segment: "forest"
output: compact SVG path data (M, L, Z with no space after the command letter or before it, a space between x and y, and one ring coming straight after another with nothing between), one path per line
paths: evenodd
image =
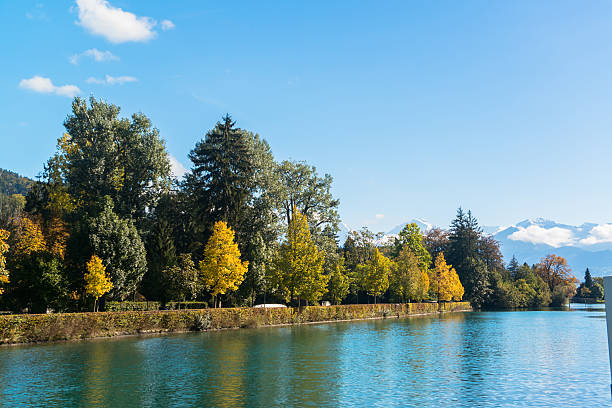
M472 213L459 208L448 230L421 231L416 224L408 224L393 242L381 244L378 236L366 228L351 232L345 242L338 242L339 201L331 192L333 176L319 173L316 167L302 161L276 161L268 143L259 135L240 128L227 114L195 144L190 153L191 170L180 180L173 177L164 140L149 118L141 113L122 118L119 107L93 97L88 100L76 98L64 123L65 133L58 138L56 150L47 161L36 182L5 171L0 175L0 310L35 313L103 310L107 302L157 301L164 305L173 301L198 301L213 306L252 306L259 303L310 305L329 300L332 304L469 300L475 308L506 308L563 305L576 293L576 281L565 259L550 253L535 265L520 264L515 258L505 265L497 242L483 232ZM593 281L580 292L587 296L600 290Z

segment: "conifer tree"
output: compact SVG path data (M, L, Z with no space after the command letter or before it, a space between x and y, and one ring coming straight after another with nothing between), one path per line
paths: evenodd
M204 223L208 220L222 220L231 225L237 225L239 220L239 214L250 193L251 187L250 179L254 173L254 167L248 141L243 131L236 127L230 116L226 115L214 128L206 134L205 139L197 143L194 149L190 152L189 157L193 164L192 172L187 176L186 186L194 198L194 206L198 216Z
M510 274L511 278L515 280L517 279L517 273L519 269L520 266L514 254L507 268L507 269Z
M235 232L223 221L218 221L214 225L212 234L205 247L203 260L199 262L200 277L204 286L209 290L213 297L213 301L216 308L218 296L236 290L243 280L248 267L248 261L242 262L240 258L241 255L237 243L234 242Z
M97 303L99 298L110 291L113 287L110 277L106 272L106 269L101 260L98 256L93 255L86 265L86 272L84 277L85 283L85 293L94 297L94 312L98 311L98 305Z
M289 223L286 239L282 244L274 264L272 275L272 281L284 298L292 303L296 298L299 302L302 298L308 302L317 302L325 292L329 277L323 274L324 257L318 250L311 237L310 231L306 217L299 210L294 209L292 218Z
M593 281L589 268L587 268L585 272L584 281L585 288L586 287L590 289L593 285Z

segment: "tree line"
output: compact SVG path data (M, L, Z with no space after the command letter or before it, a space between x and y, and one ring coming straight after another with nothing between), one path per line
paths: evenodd
M470 300L477 307L528 307L562 303L575 293L575 281L564 259L550 255L534 266L519 265L515 258L505 267L497 241L483 233L473 215L460 209L449 230L420 231L416 224L408 224L393 243L382 244L376 235L366 229L351 232L344 243L338 243L339 201L331 192L333 178L303 161L276 161L267 142L256 134L239 128L227 114L190 151L191 169L181 181L172 177L165 143L148 117L139 113L127 118L119 117L119 107L91 97L88 101L76 97L64 124L66 131L58 140L56 152L48 159L38 181L30 186L24 200L14 195L11 210L0 222L0 308L29 312L95 310L107 300L206 300L215 306L281 302L295 305L314 304L322 300L343 303Z

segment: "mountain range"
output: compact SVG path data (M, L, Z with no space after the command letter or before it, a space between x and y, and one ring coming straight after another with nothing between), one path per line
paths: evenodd
M552 253L566 258L576 277L582 279L587 266L594 276L612 275L612 223L603 224L587 223L577 226L557 223L551 220L537 218L524 220L515 224L507 226L482 226L483 232L492 236L499 242L505 263L509 262L514 255L520 263L526 262L531 265L538 262L543 257ZM392 241L407 223L403 223L388 231L378 243L383 244ZM425 232L434 226L423 219L416 219L409 222L414 222ZM340 243L343 243L351 229L343 223L340 234Z

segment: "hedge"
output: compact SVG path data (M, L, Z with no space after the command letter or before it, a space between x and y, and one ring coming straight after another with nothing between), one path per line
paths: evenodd
M209 330L289 324L300 324L317 322L395 317L443 312L472 310L468 301L454 303L423 303L331 306L327 307L315 306L296 308L228 308L191 310L102 312L94 313L16 315L0 316L0 344L44 342L151 333L161 333Z

